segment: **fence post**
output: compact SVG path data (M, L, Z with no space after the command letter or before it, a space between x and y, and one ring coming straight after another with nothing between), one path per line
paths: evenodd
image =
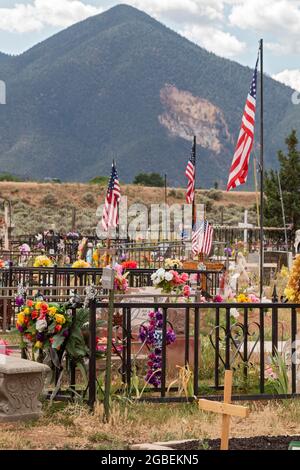
M112 336L113 324L114 302L114 287L109 292L109 298L108 321L107 341L106 362L105 386L104 405L104 421L107 422L109 421L110 413L110 401L111 379L111 368L112 346ZM95 342L96 344L96 337Z
M96 301L92 300L90 304L89 323L89 348L90 352L89 359L89 398L88 403L91 410L94 408L96 397Z

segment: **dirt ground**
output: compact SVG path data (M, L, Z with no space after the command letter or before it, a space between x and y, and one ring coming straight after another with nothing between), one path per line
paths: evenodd
M10 423L0 424L0 449L97 449L107 450L128 449L129 445L138 443L190 439L200 440L199 449L217 448L221 422L219 417L199 410L197 404L171 404L129 403L122 400L114 402L110 423L103 424L103 410L102 405L96 405L95 413L91 414L86 406L75 404L54 403L51 407L48 403L44 403L44 415L39 420L22 423ZM300 433L300 399L266 402L252 402L247 404L250 408L250 415L248 419L233 418L231 424L232 446L247 446L251 449L260 446L267 446L268 441L260 436L275 437L280 436L289 436L284 439L280 437L276 445L286 446L288 442L299 439ZM237 439L244 438L252 438L259 436L258 440L248 440L244 443Z

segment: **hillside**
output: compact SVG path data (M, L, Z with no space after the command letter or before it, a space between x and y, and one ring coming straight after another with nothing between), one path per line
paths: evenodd
M131 182L136 174L142 171L156 171L167 174L171 185L180 186L185 182L184 170L190 151L192 134L196 134L198 141L198 185L209 188L216 180L222 185L226 181L245 100L253 70L208 52L185 39L142 12L126 5L120 5L68 28L16 57L0 55L0 78L7 81L7 106L0 106L0 158L1 170L28 177L57 177L67 181L85 181L96 175L109 173L112 158L116 158L121 180ZM266 163L269 167L277 164L276 151L284 146L284 139L292 127L300 128L299 119L295 119L295 107L291 102L291 89L266 76L265 92Z
M71 230L72 218L72 207L76 208L77 229L86 234L93 234L99 220L96 216L97 207L105 201L106 186L101 187L97 185L88 184L70 183L65 184L0 182L0 217L3 217L3 208L1 204L3 198L11 200L13 211L13 222L15 226L14 234L19 235L36 233L50 228L53 223L57 230L65 233ZM244 208L249 209L250 221L255 222L255 213L253 209L255 202L255 194L251 192L225 192L212 190L208 191L197 191L196 192L196 203L206 203L208 220L219 224L222 219L222 211L224 224L236 224L242 221ZM143 203L149 208L151 204L158 204L164 202L164 188L139 187L132 185L121 185L122 194L128 198L128 206L134 203ZM185 189L168 188L168 204L185 204Z

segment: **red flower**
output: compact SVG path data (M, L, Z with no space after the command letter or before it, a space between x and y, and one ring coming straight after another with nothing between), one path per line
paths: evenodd
M28 307L32 307L33 305L33 301L31 300L27 300L26 304L27 304Z
M33 310L32 314L31 312L31 317L33 320L37 318L39 314L36 310Z
M46 313L48 309L48 305L45 303L44 302L41 306L41 311L45 313Z
M59 325L59 324L55 326L55 330L56 332L60 332L62 329L62 325Z
M135 261L127 260L129 261L124 261L122 264L122 268L123 266L124 270L129 269L136 269L137 267L137 262Z

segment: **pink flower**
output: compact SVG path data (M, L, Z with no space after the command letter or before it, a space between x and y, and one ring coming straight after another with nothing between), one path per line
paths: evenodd
M265 378L273 379L277 379L278 377L276 373L273 369L272 366L270 366L265 369L265 373L264 374Z
M183 289L183 293L184 297L190 297L191 293L191 289L190 286L186 285L185 285Z
M216 295L213 300L214 302L219 303L223 302L223 299L221 295Z
M122 277L123 267L124 266L117 264L115 264L114 269L120 277L121 275Z
M181 278L181 279L183 282L187 282L189 278L189 275L186 273L182 273Z
M0 338L0 354L7 355L9 356L12 352L13 351L8 348L8 344L5 340L1 340Z
M254 294L249 294L248 297L251 303L259 303L260 299Z
M170 270L170 272L173 276L173 277L172 281L171 281L173 285L178 286L183 284L187 281L184 281L177 271Z

